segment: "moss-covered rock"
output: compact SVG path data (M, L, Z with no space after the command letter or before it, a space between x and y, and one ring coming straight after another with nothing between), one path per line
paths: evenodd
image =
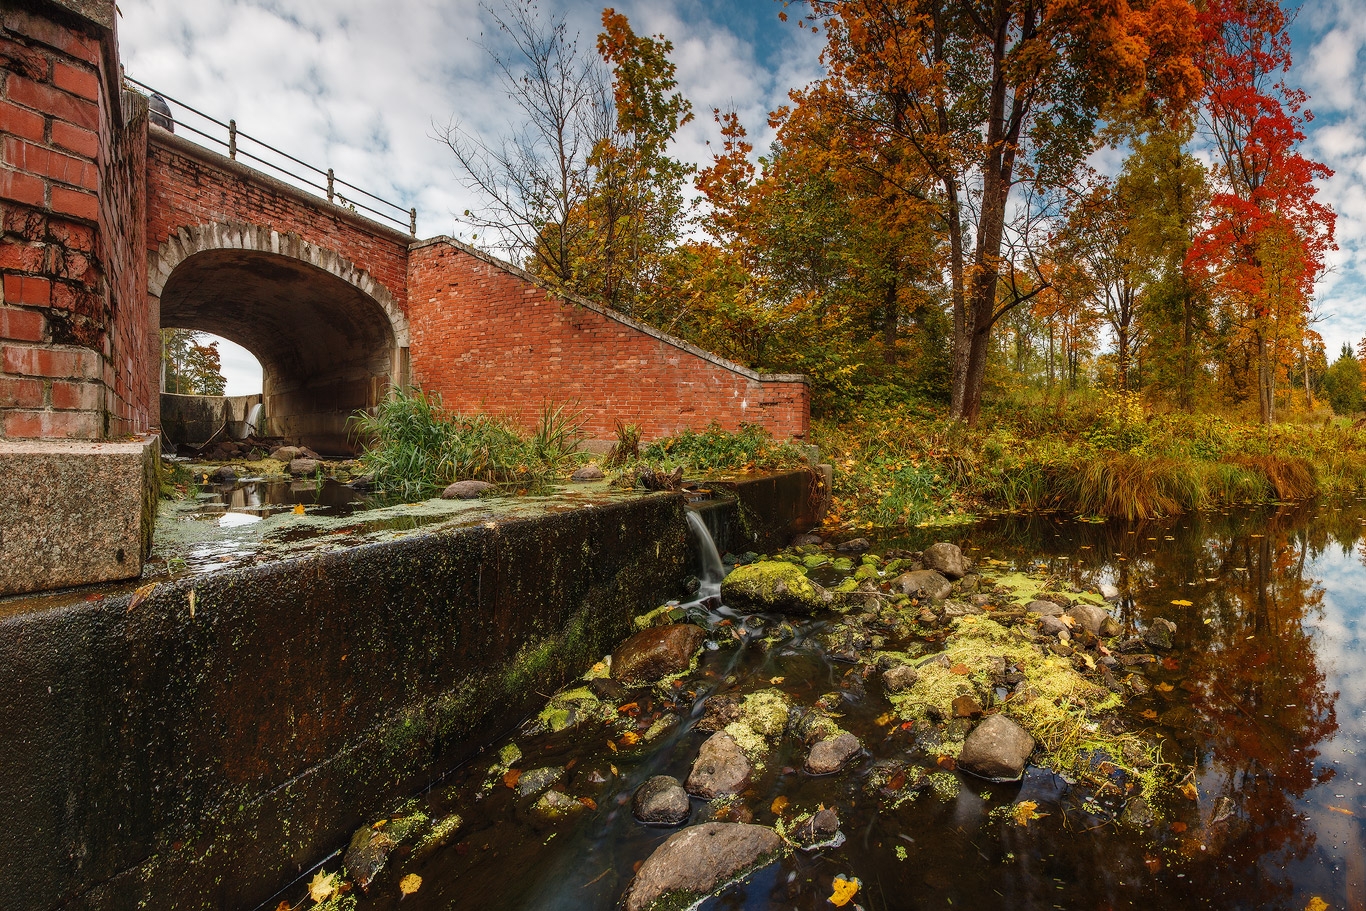
M823 589L805 576L801 569L791 563L776 561L765 561L738 567L731 572L722 583L722 599L727 605L743 610L768 611L797 614L812 614L826 605Z

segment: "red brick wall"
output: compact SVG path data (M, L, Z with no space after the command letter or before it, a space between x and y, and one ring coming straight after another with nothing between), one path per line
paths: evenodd
M394 235L366 231L323 200L300 196L260 174L217 157L183 151L157 141L155 131L147 153L148 199L146 248L153 253L178 229L220 222L241 222L297 234L308 243L340 253L388 289L398 307L406 313L407 241Z
M147 429L156 401L146 383L151 353L145 307L146 266L142 228L144 123L121 102L114 34L102 27L66 15L59 20L7 6L0 15L0 270L3 274L3 301L0 305L0 437L100 439Z
M412 249L408 277L413 378L425 390L439 392L448 409L467 412L480 410L508 414L525 426L534 425L545 402L576 403L584 409L589 436L611 439L617 421L639 424L646 440L688 429L703 429L714 420L731 430L746 422L763 425L780 438L805 437L809 428L809 388L803 380L760 380L721 360L708 357L599 310L563 300L516 273L443 239Z

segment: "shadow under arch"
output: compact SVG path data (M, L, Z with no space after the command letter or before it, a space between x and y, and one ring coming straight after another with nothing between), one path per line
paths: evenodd
M382 400L390 386L408 382L408 322L386 288L344 257L301 240L298 236L251 225L217 224L181 229L161 246L149 267L149 294L159 311L159 327L202 330L230 340L249 350L261 364L265 412L269 432L326 454L350 454L354 449L347 432L347 418L358 410L371 408Z

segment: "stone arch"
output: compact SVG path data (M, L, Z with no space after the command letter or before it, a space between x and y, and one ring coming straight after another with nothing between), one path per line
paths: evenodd
M225 222L179 228L149 258L148 300L157 326L201 329L235 341L250 350L262 364L267 419L273 433L325 452L340 454L351 450L345 421L355 410L375 406L390 386L408 383L409 320L387 287L341 254L305 241L296 234L245 223Z

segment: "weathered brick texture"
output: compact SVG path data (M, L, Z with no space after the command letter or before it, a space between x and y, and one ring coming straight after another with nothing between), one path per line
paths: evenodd
M426 390L440 393L446 407L459 411L487 411L509 415L525 426L534 426L546 402L582 407L589 435L611 439L617 422L638 424L647 440L689 429L704 429L712 420L731 430L746 422L764 426L779 438L805 438L809 428L809 391L804 379L763 377L612 313L554 295L520 272L446 238L415 246L410 254L409 283L413 379Z
M138 98L122 96L113 31L72 16L46 17L40 4L6 4L0 11L0 254L0 435L5 437L103 439L146 430L153 423L158 349L147 312L145 241L145 109Z

